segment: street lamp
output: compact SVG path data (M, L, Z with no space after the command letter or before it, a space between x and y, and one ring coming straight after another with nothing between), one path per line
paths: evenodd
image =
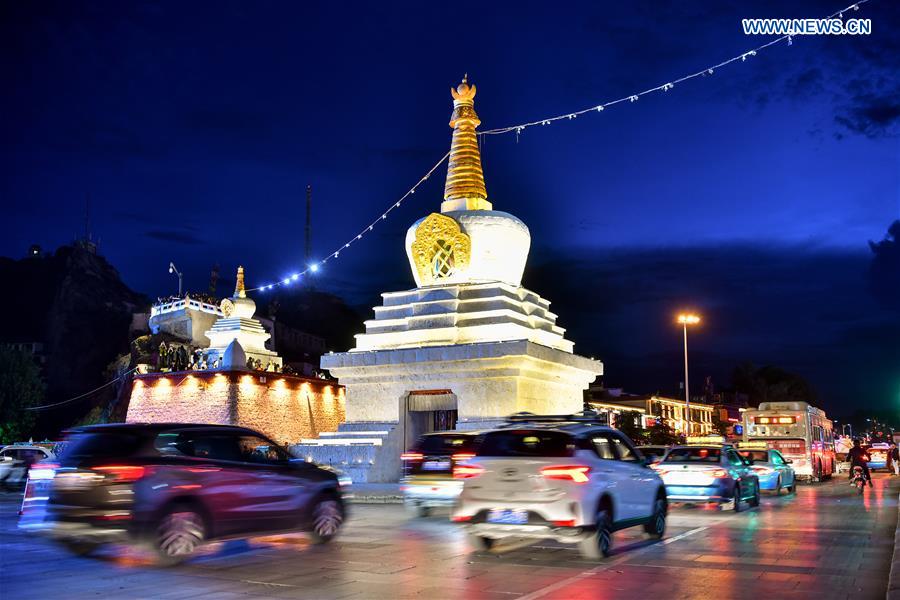
M172 274L172 273L177 274L178 280L178 297L181 298L182 294L182 287L183 275L176 267L173 262L170 262L169 269L169 273Z
M688 325L696 325L701 321L700 316L692 313L683 313L678 315L677 322L683 326L684 352L685 399L686 403L686 434L691 435L690 398L689 393L688 343L687 332Z

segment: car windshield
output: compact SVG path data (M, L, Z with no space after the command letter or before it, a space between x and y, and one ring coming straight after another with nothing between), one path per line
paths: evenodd
M717 448L687 447L675 448L670 451L664 462L668 463L672 462L683 463L719 463L722 450Z
M118 458L130 456L137 448L140 440L138 436L124 433L102 432L76 433L66 445L60 460L61 465L67 466L86 458Z
M575 448L575 440L571 435L558 431L526 430L505 430L486 433L477 451L478 456L499 457L525 456L542 457L567 457L573 455Z
M739 451L740 455L754 462L758 462L762 463L769 462L768 452L763 450L757 450L751 451L747 450Z
M473 452L474 446L474 436L464 436L448 434L449 435L430 435L422 437L416 447L416 451L426 455L445 455L449 456L456 453Z

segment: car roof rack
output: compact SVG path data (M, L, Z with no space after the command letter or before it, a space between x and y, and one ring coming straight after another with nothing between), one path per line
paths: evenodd
M507 426L523 423L576 423L588 425L597 425L608 426L608 423L601 420L601 415L595 411L585 410L569 415L539 415L529 412L520 412L510 415L505 418Z

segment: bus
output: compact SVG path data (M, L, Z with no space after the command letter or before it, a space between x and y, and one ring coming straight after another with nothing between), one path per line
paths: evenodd
M761 402L758 409L749 409L744 412L744 441L756 441L765 442L768 448L776 449L787 459L791 460L796 475L814 481L830 478L836 471L835 441L832 422L826 416L824 411L805 402Z

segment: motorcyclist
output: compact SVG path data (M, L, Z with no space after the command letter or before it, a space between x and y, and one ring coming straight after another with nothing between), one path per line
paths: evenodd
M867 450L862 447L859 439L854 439L853 446L848 453L848 459L850 463L850 478L852 481L854 467L859 466L862 470L864 476L870 487L873 486L869 469L868 462L872 459Z

